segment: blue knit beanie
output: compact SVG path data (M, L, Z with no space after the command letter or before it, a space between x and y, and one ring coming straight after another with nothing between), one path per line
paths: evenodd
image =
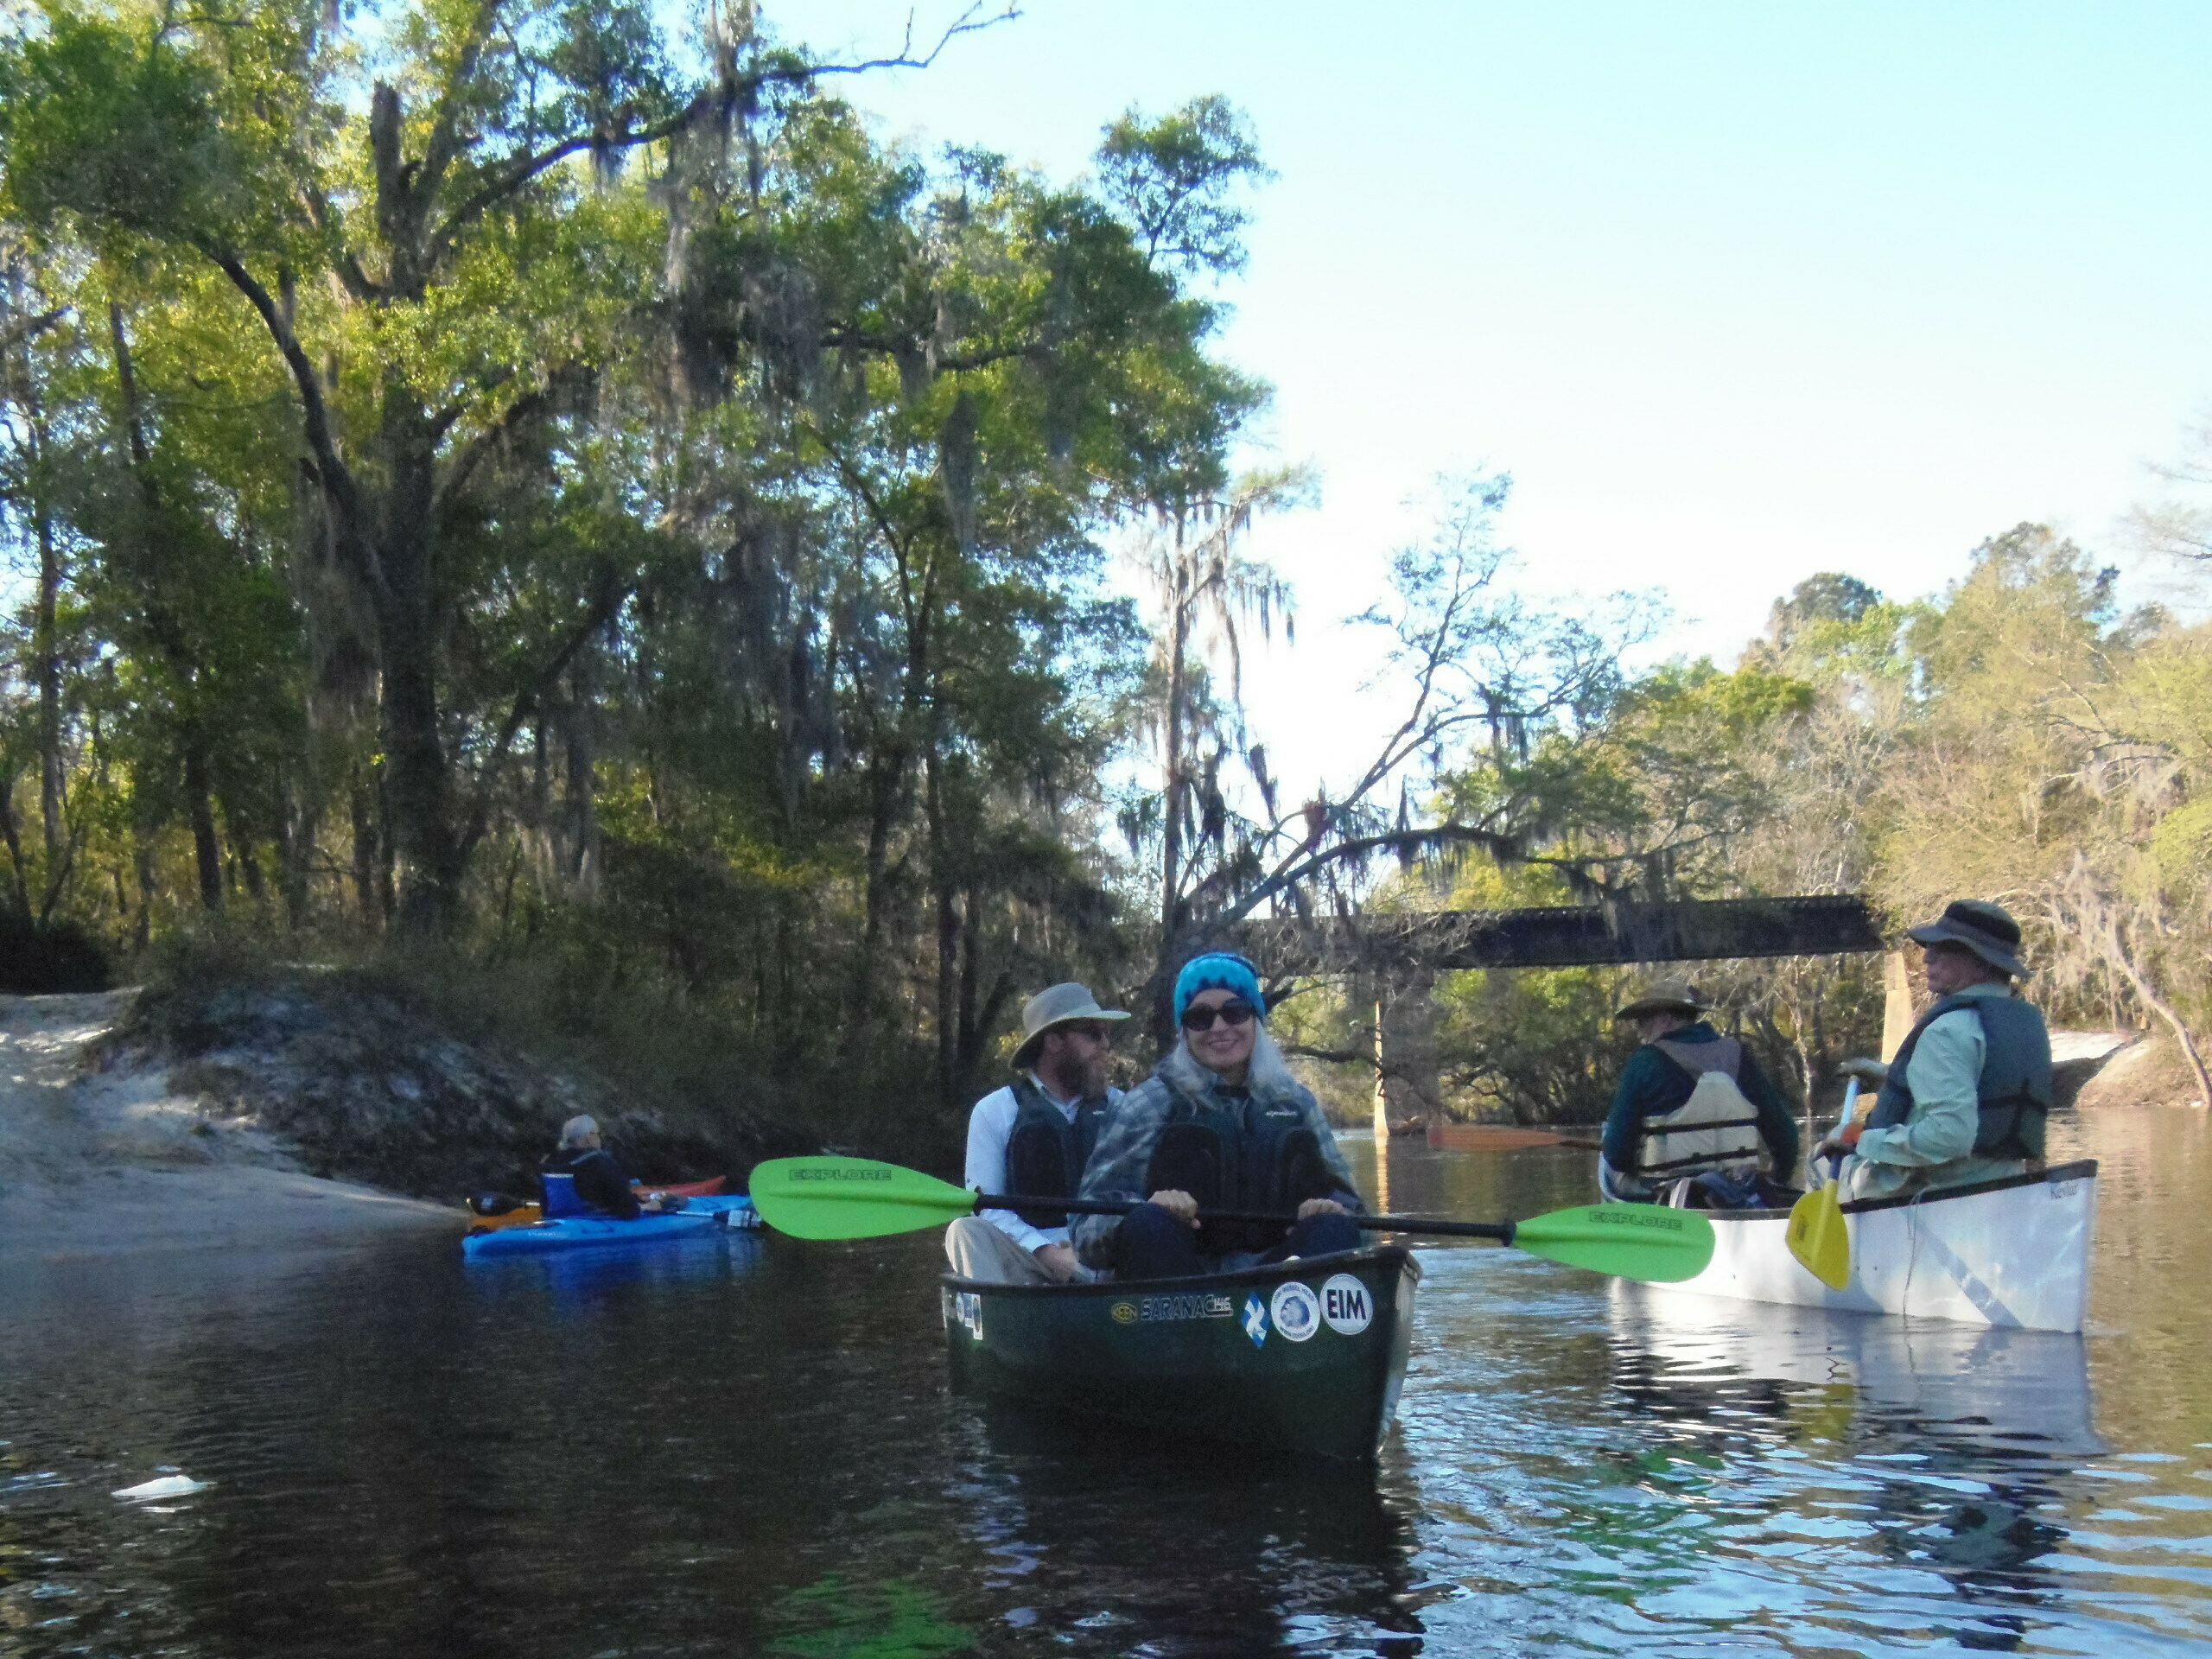
M1174 988L1173 1014L1179 1026L1194 996L1205 989L1225 989L1249 1002L1264 1022L1266 1010L1255 966L1243 956L1229 953L1212 953L1192 958L1180 971Z

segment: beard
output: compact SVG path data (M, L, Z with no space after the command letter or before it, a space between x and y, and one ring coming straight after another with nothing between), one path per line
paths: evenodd
M1108 1053L1103 1047L1081 1061L1065 1050L1052 1057L1052 1065L1046 1075L1052 1085L1065 1097L1088 1099L1104 1095L1108 1075Z

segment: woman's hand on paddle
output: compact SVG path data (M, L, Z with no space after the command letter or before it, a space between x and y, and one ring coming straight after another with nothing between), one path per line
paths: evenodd
M1198 1203L1192 1196L1180 1190L1166 1189L1150 1195L1149 1203L1165 1211L1185 1226L1194 1229L1198 1228Z
M1297 1218L1301 1221L1318 1216L1328 1214L1350 1214L1344 1205L1335 1200L1323 1198L1307 1199L1301 1203L1297 1211Z

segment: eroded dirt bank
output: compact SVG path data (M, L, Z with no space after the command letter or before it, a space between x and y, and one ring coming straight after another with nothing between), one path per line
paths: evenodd
M162 1065L95 1066L96 1046L122 1023L136 993L122 990L89 995L0 998L0 1261L151 1249L319 1246L402 1229L462 1230L463 1211L308 1173L293 1149L249 1119L225 1116L198 1091L178 1091Z
M516 1053L455 1038L425 1008L340 974L301 969L157 989L0 999L0 1256L67 1255L146 1249L321 1245L394 1229L463 1230L465 1195L486 1188L524 1196L561 1120L580 1110L598 1116L633 1173L657 1181L744 1174L761 1154L762 1133L737 1120L713 1136L677 1128L651 1107L580 1071L554 1071Z

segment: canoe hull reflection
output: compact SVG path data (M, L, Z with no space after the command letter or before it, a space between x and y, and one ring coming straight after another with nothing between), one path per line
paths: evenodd
M1408 1357L1418 1264L1404 1249L1385 1247L1199 1278L1058 1287L995 1285L948 1276L941 1283L941 1303L953 1381L965 1393L1139 1425L1198 1440L1353 1462L1374 1458L1394 1414Z
M1898 1199L1858 1201L1842 1205L1852 1248L1852 1279L1842 1291L1829 1290L1791 1256L1785 1243L1787 1211L1713 1212L1716 1247L1713 1262L1698 1276L1659 1288L1669 1292L2043 1331L2078 1332L2082 1328L2095 1210L2096 1164L2086 1160L2030 1175Z

